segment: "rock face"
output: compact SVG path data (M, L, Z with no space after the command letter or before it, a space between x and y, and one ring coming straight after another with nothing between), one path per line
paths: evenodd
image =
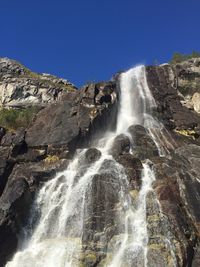
M149 86L157 103L157 109L156 114L165 126L168 131L168 139L172 137L175 142L174 147L171 151L170 155L159 159L152 158L157 179L154 185L154 191L161 207L156 207L152 206L152 199L156 197L151 194L148 198L149 211L147 215L149 226L149 248L148 257L150 266L171 266L170 251L174 249L174 255L176 256L177 266L197 266L200 264L198 251L199 226L199 210L196 206L200 195L199 178L200 173L198 166L200 142L199 133L200 121L200 117L193 106L187 106L188 101L193 95L195 91L198 92L199 70L199 60L198 59L171 66L167 64L156 67L147 67L147 74ZM165 247L166 237L168 241L174 239L171 243L175 247ZM187 93L186 95L185 87L187 83ZM162 254L158 253L163 250ZM160 240L158 242L158 235Z
M55 77L50 75L38 74L33 73L17 62L4 58L0 60L0 93L1 105L5 108L25 108L30 105L39 105L43 108L37 115L30 126L27 129L21 128L14 132L0 127L0 149L1 153L0 176L0 192L1 196L0 201L0 266L4 266L7 261L16 249L18 241L18 236L22 227L26 222L28 211L33 200L34 194L43 183L55 175L56 171L66 168L68 163L68 159L72 157L76 148L83 147L91 142L96 135L100 135L104 130L108 128L112 129L115 125L117 105L117 92L115 82L103 82L86 86L78 91L70 82ZM91 162L100 156L94 149L88 155L87 160Z
M66 80L58 78L54 76L47 74L39 74L32 72L28 69L22 65L15 61L5 58L0 58L0 105L4 107L24 107L32 105L45 105L53 102L60 99L64 96L68 94L68 92L75 91L76 87L71 83Z
M159 157L158 149L146 129L139 125L133 125L127 130L134 143L132 147L128 136L121 134L116 137L109 152L111 159L106 159L99 170L98 174L94 175L91 184L91 194L87 196L87 210L83 232L83 253L82 266L104 266L105 252L112 245L112 241L122 229L118 229L119 223L115 220L114 213L120 209L118 205L118 194L120 185L116 181L116 177L122 169L126 174L129 186L127 190L134 204L141 186L141 175L143 168L142 163L147 159L151 161L151 166L155 173L156 179L153 184L153 189L147 196L147 224L149 240L148 245L148 266L155 267L172 267L175 260L177 267L200 267L200 210L200 117L199 113L200 71L200 59L193 59L180 64L172 65L150 66L146 67L148 85L155 99L157 106L153 112L165 128L159 136L162 142L166 145L167 151L165 156ZM16 250L18 245L20 232L26 223L35 194L43 184L54 176L56 172L64 170L68 165L76 150L80 148L87 148L82 168L85 172L84 166L92 166L101 156L101 152L94 147L97 139L102 136L105 131L115 129L118 106L118 89L116 80L87 85L78 90L69 82L50 75L34 73L15 61L3 58L0 62L0 105L5 108L25 108L30 105L39 105L41 109L27 128L18 128L15 132L0 126L0 261L0 266L4 266Z

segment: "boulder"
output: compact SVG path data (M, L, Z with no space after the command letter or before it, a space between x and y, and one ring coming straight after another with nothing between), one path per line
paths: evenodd
M101 153L98 149L94 148L90 148L86 151L85 155L86 163L90 164L95 162L96 161L101 157Z
M128 137L129 136L123 135L125 134L121 134L116 137L115 138L113 142L112 147L110 150L110 154L115 158L116 158L120 155L125 154L123 153L128 153L130 149L130 141Z

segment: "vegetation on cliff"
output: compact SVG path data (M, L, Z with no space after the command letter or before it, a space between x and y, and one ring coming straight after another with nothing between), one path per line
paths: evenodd
M196 51L194 51L190 54L182 54L177 52L176 51L173 55L171 60L170 61L171 64L181 63L182 62L189 59L195 58L199 58L200 56L200 52Z
M10 130L15 130L20 127L22 127L27 128L30 123L39 110L36 106L31 106L33 107L28 107L24 109L8 109L4 108L0 109L0 126Z

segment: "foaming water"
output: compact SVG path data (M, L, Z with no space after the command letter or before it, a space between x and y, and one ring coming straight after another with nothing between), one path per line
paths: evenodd
M94 175L99 173L104 162L108 160L112 161L112 169L110 171L115 173L115 179L119 186L120 190L116 194L120 203L121 211L118 220L122 231L111 240L112 245L110 249L110 253L106 258L104 266L115 267L120 267L147 266L147 251L148 237L146 221L146 197L148 192L152 190L151 185L155 178L150 166L150 162L146 161L143 165L142 180L142 185L134 204L127 190L129 186L123 167L117 163L109 153L111 147L116 136L122 133L129 137L128 128L132 125L140 125L144 126L155 143L161 156L165 153L162 142L159 138L158 132L162 130L162 125L155 120L151 114L152 109L156 108L156 104L147 84L145 70L145 66L139 66L121 74L120 85L120 104L116 128L116 132L107 134L100 140L97 148L102 152L100 157L94 164L85 164L85 157L86 150L79 151L67 168L64 172L60 173L53 179L45 183L38 193L32 212L32 217L31 222L37 218L37 222L34 227L29 238L24 241L21 248L15 255L11 261L7 263L6 267L79 267L82 250L82 240L84 224L84 218L88 203L86 197L91 191L91 186Z
M142 125L148 127L149 120L147 115L152 109L156 107L156 104L147 84L145 70L145 66L137 66L124 73L122 73L120 81L120 105L119 114L117 122L117 131L116 129L117 134L123 133L127 131L128 127L132 125Z
M135 266L147 266L147 251L148 237L146 221L146 196L148 192L152 189L151 185L155 178L154 174L149 165L149 161L143 164L142 182L141 190L139 192L136 203L135 207L134 209L130 199L124 203L125 213L125 218L123 222L125 230L124 234L116 243L121 243L118 249L114 252L114 256L111 262L106 265L110 267ZM117 249L117 244L115 246Z

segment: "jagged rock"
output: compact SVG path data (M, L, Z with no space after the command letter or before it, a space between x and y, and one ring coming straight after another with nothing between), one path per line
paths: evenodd
M199 67L200 58L194 58L185 61L181 63L175 64L173 67L177 82L177 88L181 94L185 97L187 96L191 96L196 92L200 92L200 88L199 84L200 80L200 65Z
M9 77L12 77L16 75L24 75L25 73L25 68L21 64L14 60L12 60L8 58L0 58L0 74L4 76L5 75Z
M195 127L199 127L200 123L200 117L192 111L181 104L182 97L178 94L177 87L177 83L176 79L178 79L176 75L176 71L172 67L168 65L153 67L151 66L146 68L148 84L157 103L158 117L168 129L175 129L173 128L182 129L195 129ZM171 75L174 77L172 81ZM170 73L174 73L173 75Z
M175 253L176 259L180 266L186 266L186 263L191 264L193 256L196 239L199 234L199 214L197 205L200 192L199 185L195 177L194 171L198 177L199 173L193 169L187 158L181 155L181 151L185 151L185 147L183 148L178 148L176 154L172 155L172 159L163 158L156 162L154 162L154 166L157 179L154 183L154 189L160 204L160 213L156 213L158 224L162 221L158 214L164 214L164 224L160 224L160 231L157 225L154 231L152 227L152 221L150 224L151 231L150 240L156 235L163 232L163 237L168 237L167 233L170 233L169 240L173 240L175 250L180 253ZM191 155L192 149L188 147L188 151ZM168 225L168 229L163 228ZM195 155L198 157L199 152Z
M35 105L45 105L51 103L60 99L72 91L76 91L76 87L68 81L63 79L60 79L54 76L46 74L39 74L32 72L28 69L17 62L6 58L0 58L0 105L6 107L23 107Z
M16 132L7 132L3 137L1 141L1 145L6 147L10 147L10 155L11 157L15 157L19 154L25 152L27 147L26 148L25 137L25 131L23 128L19 128Z
M180 178L179 183L180 193L182 197L182 202L185 203L186 207L185 206L187 213L191 215L190 216L197 231L200 232L200 213L198 207L200 195L200 185L199 181L200 173L200 169L199 165L200 161L200 146L195 145L191 144L177 149L175 152L177 154L186 161L188 161L187 165L186 165L184 170L180 173Z
M93 106L87 105L83 100L85 96L84 90L80 91L78 95L74 93L74 102L69 101L65 100L58 103L57 104L53 104L40 111L37 115L36 119L27 131L25 140L29 147L40 147L53 146L58 149L64 145L67 151L74 151L74 149L84 143L84 141L89 141L91 134L95 135L96 134L103 131L105 128L110 127L112 128L114 125L116 115L113 117L116 107L115 102L114 104L110 104L110 108L101 105L95 106L94 99L93 100ZM94 91L90 92L90 93L94 95ZM89 93L89 89L85 92ZM91 116L91 112L93 112L92 118ZM93 90L95 88L89 87ZM38 132L40 133L38 136Z

